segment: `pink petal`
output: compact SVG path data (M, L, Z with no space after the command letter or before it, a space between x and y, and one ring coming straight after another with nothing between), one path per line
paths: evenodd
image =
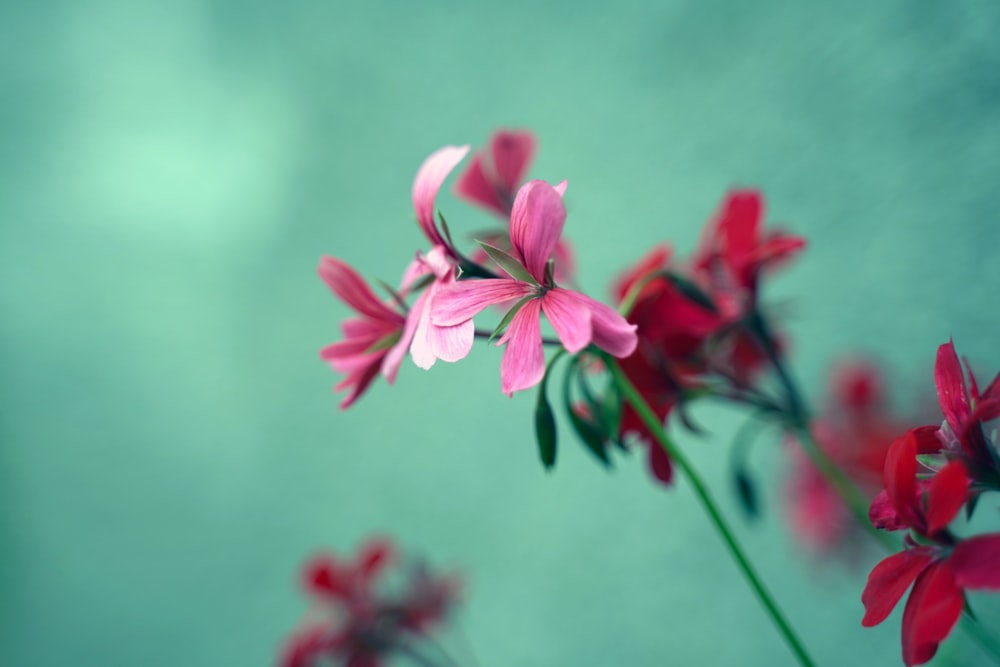
M490 305L524 297L533 292L533 287L525 283L511 279L469 279L441 287L437 293L431 308L431 321L436 326L451 326L461 324L471 318Z
M357 272L346 263L334 257L323 256L318 269L319 276L339 298L356 311L373 319L402 324L403 317L389 308L376 296Z
M353 390L343 400L339 405L339 409L345 410L351 406L367 389L379 372L379 364L373 363L369 367L352 374L346 378L334 388L334 391L339 391L353 385Z
M434 203L437 193L444 181L457 164L465 157L469 150L469 146L445 146L432 154L423 162L416 175L412 190L412 198L419 225L433 245L446 245L437 229L435 221Z
M519 255L530 274L540 283L544 282L546 264L560 238L565 220L566 213L562 198L551 185L543 181L535 180L523 185L518 192L512 208L510 233L512 245Z
M578 293L568 290L555 288L548 291L541 299L542 312L546 315L563 345L571 354L575 354L589 345L592 339L591 315L588 303L578 298Z
M493 163L498 179L508 193L514 193L529 168L536 148L535 136L531 132L523 131L498 131L493 135L490 146Z
M925 527L924 517L920 509L916 478L917 462L916 458L917 450L916 439L912 431L908 431L905 435L894 442L887 453L884 468L884 483L886 492L899 518L908 525L923 532Z
M513 317L506 331L497 344L506 344L501 366L502 391L511 397L514 392L530 388L540 382L545 373L545 363L540 330L540 321L541 299L531 299Z
M553 187L558 194L562 197L564 196L568 186L568 181L564 179L564 180L559 183Z
M915 578L923 571L932 559L932 551L926 548L916 548L891 555L877 564L870 573L861 598L865 608L865 614L861 624L866 627L871 627L879 624L887 618Z
M420 368L426 370L432 367L436 359L428 341L428 330L430 326L431 297L437 285L437 281L424 290L411 307L407 317L407 326L403 338L409 338L408 349L415 364ZM395 364L397 349L393 348L392 353ZM407 348L403 347L403 353L399 355L399 361L404 356Z
M961 587L976 590L1000 590L1000 533L993 533L974 537L961 541L955 548L948 560L949 566L954 574L957 585Z
M463 359L471 350L474 340L474 326L471 319L454 326L438 326L433 324L431 320L432 305L436 299L441 289L451 283L436 281L428 289L410 349L411 356L418 367L428 370L438 358L448 362L453 362Z
M614 309L581 293L574 292L577 298L585 303L590 310L593 333L593 343L599 348L618 358L626 358L634 352L638 344L637 325L630 323Z
M933 477L928 490L925 515L926 515L928 535L932 535L938 531L946 528L964 505L968 497L968 490L971 482L962 463L952 460Z
M908 666L924 664L934 657L940 642L946 638L962 613L964 601L963 596L946 561L932 563L919 576L910 595L904 610L902 625L902 649L904 662Z
M938 348L935 369L935 378L940 406L943 414L953 433L961 434L965 423L968 418L970 409L963 371L951 340Z
M510 214L507 206L488 179L484 171L482 154L477 152L472 158L468 167L459 177L455 186L455 194L469 201L479 204L496 212L502 217L506 217Z

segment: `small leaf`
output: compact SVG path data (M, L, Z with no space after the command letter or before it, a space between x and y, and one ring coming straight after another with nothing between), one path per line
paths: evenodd
M710 296L704 292L701 288L692 281L672 271L663 271L662 275L670 281L684 296L713 313L718 313L717 306Z
M494 262L513 278L522 282L526 282L534 285L538 285L537 281L515 257L496 247L482 241L476 241Z
M748 518L756 518L759 514L759 505L755 482L746 470L735 470L733 479L738 498L741 506Z
M405 312L408 311L409 308L403 296L389 285L380 279L375 278L375 280L383 290L387 292L392 300Z
M438 211L438 215L440 222L442 231L445 239L450 247L455 248L449 228L443 215L439 209Z
M487 343L491 343L497 336L501 335L504 329L508 326L510 322L520 309L528 302L535 298L535 295L530 295L523 298L514 305L504 316L501 321L490 335Z
M397 343L401 337L401 331L394 331L382 337L366 349L362 354L373 354L373 353L388 349Z
M969 497L966 503L965 508L966 520L971 520L974 512L977 506L981 496L980 494L974 494Z
M539 388L535 412L535 429L540 457L544 467L549 471L554 465L556 460L557 442L557 435L556 424L553 411L546 396L546 379L543 380Z

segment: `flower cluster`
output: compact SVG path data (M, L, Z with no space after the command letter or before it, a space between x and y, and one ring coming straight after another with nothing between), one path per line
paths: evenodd
M873 363L862 360L850 360L837 366L831 377L830 395L823 411L812 423L812 431L819 445L831 461L835 463L869 500L882 489L882 473L889 448L907 425L890 413L882 373ZM790 462L785 491L790 522L795 535L803 544L820 554L842 553L854 557L860 543L859 532L864 529L853 518L846 503L793 437L789 439L788 455Z
M1000 489L1000 463L995 435L989 438L985 423L1000 417L1000 375L981 393L970 369L968 383L951 341L939 347L935 369L935 380L944 421L940 426L924 426L909 430L891 445L884 466L884 490L873 501L869 515L874 526L887 530L908 530L904 550L885 558L872 569L861 599L866 607L862 625L873 626L884 621L912 583L902 620L902 654L906 665L920 665L930 660L959 619L965 605L964 590L1000 590L1000 532L961 538L949 528L963 506L970 516L982 492Z
M378 579L398 560L395 547L386 540L372 540L361 547L353 559L340 560L333 556L319 556L306 565L303 578L304 587L314 600L314 606L303 621L301 627L287 642L281 661L283 667L304 667L329 663L358 667L378 667L388 655L395 653L415 654L417 642L436 629L446 617L457 597L460 585L456 577L434 575L418 563L407 572L401 589L397 593L387 592Z

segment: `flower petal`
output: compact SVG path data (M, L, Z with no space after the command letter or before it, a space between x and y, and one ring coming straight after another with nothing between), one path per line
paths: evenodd
M585 303L590 310L593 333L592 343L601 349L618 358L625 358L630 356L635 350L638 344L637 325L630 323L614 309L582 293L574 292L576 298Z
M908 528L908 524L900 519L888 496L887 492L883 490L873 499L869 511L869 520L875 528L890 531L902 530Z
M501 366L502 391L511 397L514 392L530 388L540 382L545 373L545 363L541 337L540 322L541 299L533 299L526 302L513 318L497 345L506 344Z
M862 597L862 602L865 607L865 614L861 624L866 627L871 627L879 624L887 618L909 586L932 560L932 551L927 548L916 548L894 554L884 559L875 566L869 575Z
M422 164L417 173L412 190L412 198L419 225L433 245L446 245L436 226L434 212L434 204L437 193L444 181L457 164L465 157L469 150L469 146L446 146L431 154Z
M321 278L338 297L357 312L373 319L402 324L403 317L388 307L375 295L361 276L350 266L346 262L330 256L322 256L317 272Z
M439 359L448 362L456 362L466 357L471 350L474 340L474 324L469 320L458 325L448 326L442 326L432 325L429 332L429 338L434 355Z
M648 467L654 478L664 485L670 486L672 482L672 463L669 456L656 440L648 443Z
M953 433L961 435L965 423L969 416L970 408L963 370L954 348L953 341L940 345L938 350L934 373L940 406L943 414Z
M372 539L363 545L359 550L355 558L355 565L357 574L362 581L367 584L372 579L392 561L395 555L395 547L388 539Z
M912 431L908 431L905 435L894 442L887 453L884 468L884 483L886 492L900 520L923 533L926 525L920 508L916 478L917 463L916 459L917 451L916 439Z
M462 198L490 209L503 217L507 217L509 213L508 207L500 197L495 188L488 179L484 170L482 153L478 152L471 158L468 168L459 176L455 186L455 194Z
M542 310L552 325L564 347L573 355L588 346L592 339L591 313L587 303L577 298L579 293L564 289L556 288L548 291L541 299Z
M919 576L907 601L902 620L902 644L903 660L907 666L924 664L934 657L940 642L946 638L962 613L964 600L946 560L930 564Z
M966 472L964 465L958 461L951 461L934 476L930 483L927 496L926 507L927 533L931 535L947 527L964 505L968 497L968 491L971 481Z
M961 541L955 548L948 560L949 566L954 574L957 585L961 587L976 590L1000 590L1000 532L991 534L980 535Z
M489 305L522 298L534 291L531 285L511 279L470 279L443 286L438 290L431 308L431 321L436 326L454 326L469 320Z
M500 130L493 135L490 146L493 163L499 182L505 189L507 193L514 193L529 168L536 149L536 141L534 135L527 131L506 131Z
M533 180L521 187L517 194L512 208L510 233L512 245L528 270L541 284L544 280L546 264L561 236L566 215L562 198L552 186L542 180Z

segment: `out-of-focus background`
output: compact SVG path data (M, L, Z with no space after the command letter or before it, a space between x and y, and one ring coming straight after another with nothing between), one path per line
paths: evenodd
M768 287L767 298L783 306L798 376L816 399L832 362L847 351L867 351L885 364L899 411L934 398L931 371L936 346L950 337L984 374L999 368L1000 46L996 2L625 3L267 2L188 0L133 2L85 1L2 4L0 18L0 663L7 665L267 665L307 604L296 583L302 560L324 547L348 553L369 533L390 534L438 567L464 573L467 599L449 643L471 645L482 667L520 665L788 664L792 661L683 483L668 492L653 486L638 455L605 472L567 438L554 473L541 471L532 435L532 394L508 399L499 392L499 351L479 346L467 361L422 372L407 363L394 388L379 382L352 410L340 412L332 374L317 356L348 312L314 275L320 254L336 254L372 277L394 282L422 242L408 198L415 170L427 154L446 143L483 144L497 126L532 128L541 142L532 176L569 182L567 234L577 249L585 289L604 299L610 278L658 241L687 254L727 187L752 184L767 192L770 219L809 239L810 249ZM810 560L783 526L781 447L762 445L753 454L769 512L755 524L741 521L725 475L727 446L740 419L732 409L698 409L711 437L678 436L712 483L780 602L822 664L899 664L899 612L876 630L861 630L860 590L873 556L853 567ZM449 192L438 200L454 231L482 228L488 217L456 201ZM960 639L944 645L940 664L976 664Z

